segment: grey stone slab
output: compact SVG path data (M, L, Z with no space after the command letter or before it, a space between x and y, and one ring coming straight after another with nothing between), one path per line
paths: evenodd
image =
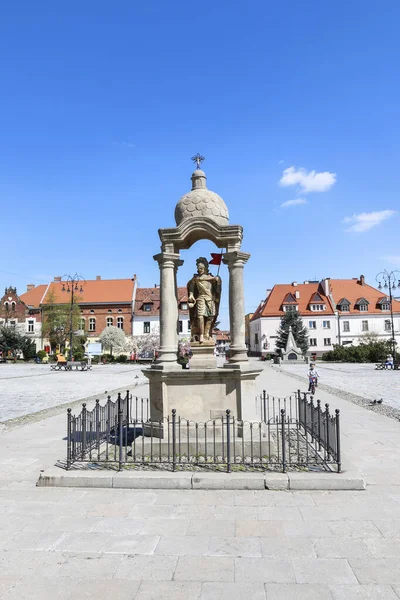
M248 520L237 520L235 534L238 537L266 537L271 538L283 536L283 529L281 521L270 521Z
M275 497L275 493L268 490L264 490L260 491L256 490L253 491L249 490L235 490L233 498L233 504L236 506L276 506ZM283 494L286 492L279 492Z
M188 528L190 523L189 519L176 519L154 518L149 518L144 521L140 530L140 534L155 534L161 536L171 536L176 535L181 536L187 534Z
M128 516L135 519L160 518L172 518L173 514L170 506L154 505L147 506L143 505L137 505L133 506L129 512Z
M377 559L349 559L349 563L355 574L359 582L363 584L377 584L400 585L400 562L398 558L392 559Z
M257 507L257 518L260 520L265 520L269 521L276 520L282 520L286 521L291 520L301 521L302 517L299 508L295 507L277 507Z
M317 556L310 539L306 538L306 539L295 537L289 538L269 538L260 540L261 546L261 552L263 557L274 558L294 558L299 557L316 558Z
M129 556L122 560L113 577L118 580L122 579L126 579L134 581L144 581L148 580L157 581L172 581L177 562L177 556L137 556Z
M110 541L111 536L108 534L92 532L84 533L77 533L63 534L63 536L52 548L53 550L60 551L95 553L103 551L106 548Z
M210 541L210 536L163 536L160 540L155 552L156 555L173 555L202 556L207 555Z
M92 579L87 578L79 581L77 586L72 593L68 600L132 600L137 597L136 595L139 588L140 582L136 582L129 580L98 579L100 578ZM62 585L62 580L55 580L53 583Z
M266 584L265 588L267 596L267 600L333 600L332 594L327 587L323 585L307 584Z
M52 520L47 529L47 531L56 532L83 532L98 531L97 526L102 522L102 518L90 517L81 517L65 516L61 516ZM40 523L37 524L40 526ZM43 529L43 523L42 526Z
M333 533L326 523L321 522L323 521L318 521L290 520L282 523L284 534L289 537L333 537Z
M135 600L197 600L201 598L201 583L191 582L190 583L177 581L160 582L154 581L143 581L140 585L139 591L135 597Z
M260 539L256 537L211 537L209 547L209 556L227 556L238 557L242 556L249 557L261 557L261 548Z
M340 473L330 473L326 472L316 473L305 473L289 472L289 490L365 490L365 480L358 471L354 470Z
M299 558L297 559L292 559L293 568L295 573L297 583L304 584L323 584L327 585L334 584L356 584L357 580L346 559L307 559Z
M215 519L193 519L189 521L189 526L185 534L194 536L201 535L212 536L210 535L226 537L235 536L235 522L233 519L229 520Z
M7 593L7 600L66 600L70 598L73 591L79 583L79 579L65 577L59 580L61 585L56 585L53 577L42 577L29 574L20 579L16 585Z
M102 550L107 553L137 554L152 555L154 552L160 539L160 536L154 535L124 535L115 535L109 538L108 542Z
M371 538L376 537L381 538L382 534L372 521L353 521L344 519L341 521L333 521L327 522L327 526L334 536L346 538L346 537L363 538Z
M59 532L52 533L52 532L21 532L16 534L10 539L7 542L7 550L28 550L47 551L51 549L59 542L63 539L63 534Z
M220 506L215 507L214 515L216 519L221 519L225 520L229 518L230 519L257 519L257 507L235 506Z
M205 579L210 582L221 582L234 581L234 559L230 557L197 557L183 556L179 558L175 573L174 579L178 581L204 581Z
M295 583L295 578L291 562L290 560L282 559L258 558L235 558L235 581L252 583L256 582L269 583Z
M265 486L267 490L284 490L289 489L289 479L287 474L281 473L269 472L265 472Z
M174 507L172 511L172 516L170 509L170 514L173 518L186 519L197 519L202 520L215 519L215 506L211 505L179 505ZM225 520L228 518L229 511L226 509L230 507L228 507L224 510ZM230 520L231 519L236 517L229 516ZM219 518L223 518L223 516L219 516Z
M400 538L400 519L388 519L382 520L378 518L373 520L373 523L375 526L381 533L385 538Z
M399 600L391 585L338 585L336 586L329 586L334 600Z
M76 470L66 471L56 467L52 467L40 473L39 478L37 482L37 486L42 487L72 487L95 488L111 488L114 475L114 471L107 471L95 470L97 471Z
M318 557L321 558L372 558L372 554L367 544L368 540L349 538L335 538L329 537L325 538L313 539L313 544Z
M192 481L193 489L224 490L265 490L264 476L262 473L194 473Z
M202 587L201 600L266 600L264 585L261 583L251 583L205 582Z
M66 556L64 562L62 563L57 571L57 577L78 577L82 579L111 579L117 568L121 562L122 557L118 557L118 558L100 554L96 555L77 556L75 555L70 556Z
M127 517L132 510L131 503L126 502L117 502L115 499L108 502L99 502L93 501L86 509L84 515L88 517ZM147 508L151 509L153 506L146 507L138 506L142 509Z
M136 535L143 529L143 525L146 523L146 519L139 519L119 517L102 517L100 518L93 518L96 524L93 527L91 531L101 533L106 533L114 535L120 534L125 535Z
M140 489L192 489L192 473L188 472L178 472L174 473L170 472L138 471L131 472L127 471L123 471L115 474L112 483L112 487L117 488Z
M18 583L19 577L16 576L4 575L0 573L0 598L2 598Z

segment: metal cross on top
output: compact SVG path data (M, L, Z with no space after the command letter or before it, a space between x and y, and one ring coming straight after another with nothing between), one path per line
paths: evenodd
M197 167L197 169L199 169L201 164L205 159L206 158L198 153L192 157L191 160L196 163Z

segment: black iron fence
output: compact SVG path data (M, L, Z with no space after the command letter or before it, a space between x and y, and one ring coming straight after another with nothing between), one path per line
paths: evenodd
M320 402L310 399L299 391L285 398L270 396L264 391L256 400L260 414L260 420L252 422L239 420L228 409L221 417L202 422L197 422L181 417L174 408L171 415L158 421L150 421L149 399L133 397L128 390L123 397L120 393L114 401L109 396L104 406L98 400L90 411L84 403L80 413L76 417L68 408L67 445L67 469L77 462L105 464L120 469L127 465L175 470L208 468L227 471L255 469L270 469L285 472L289 469L308 469L341 470L339 410L332 417L327 404L322 410Z

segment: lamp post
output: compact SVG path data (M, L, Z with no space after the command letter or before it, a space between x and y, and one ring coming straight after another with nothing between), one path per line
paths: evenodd
M73 335L73 312L74 296L75 292L80 291L78 292L83 293L82 283L79 283L85 281L83 277L76 273L72 276L70 275L64 276L61 280L62 287L61 291L66 292L71 294L70 309L70 313L69 317L70 321L69 342L69 360L72 361L72 355L73 351L72 347Z
M390 308L391 324L391 340L393 357L394 361L396 357L396 344L394 326L393 312L392 297L392 290L400 287L400 280L399 278L396 285L395 281L400 275L400 271L398 270L389 271L385 270L377 274L376 279L378 283L378 288L379 290L383 289L381 288L388 289L389 295ZM383 286L381 285L383 280Z

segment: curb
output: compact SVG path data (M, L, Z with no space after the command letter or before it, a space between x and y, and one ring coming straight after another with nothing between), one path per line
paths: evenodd
M118 488L129 489L153 489L254 490L365 490L365 481L359 472L355 470L350 470L340 474L324 472L306 473L293 472L285 473L211 473L140 471L135 472L98 470L75 470L67 471L57 467L53 467L41 472L36 485L40 487Z

